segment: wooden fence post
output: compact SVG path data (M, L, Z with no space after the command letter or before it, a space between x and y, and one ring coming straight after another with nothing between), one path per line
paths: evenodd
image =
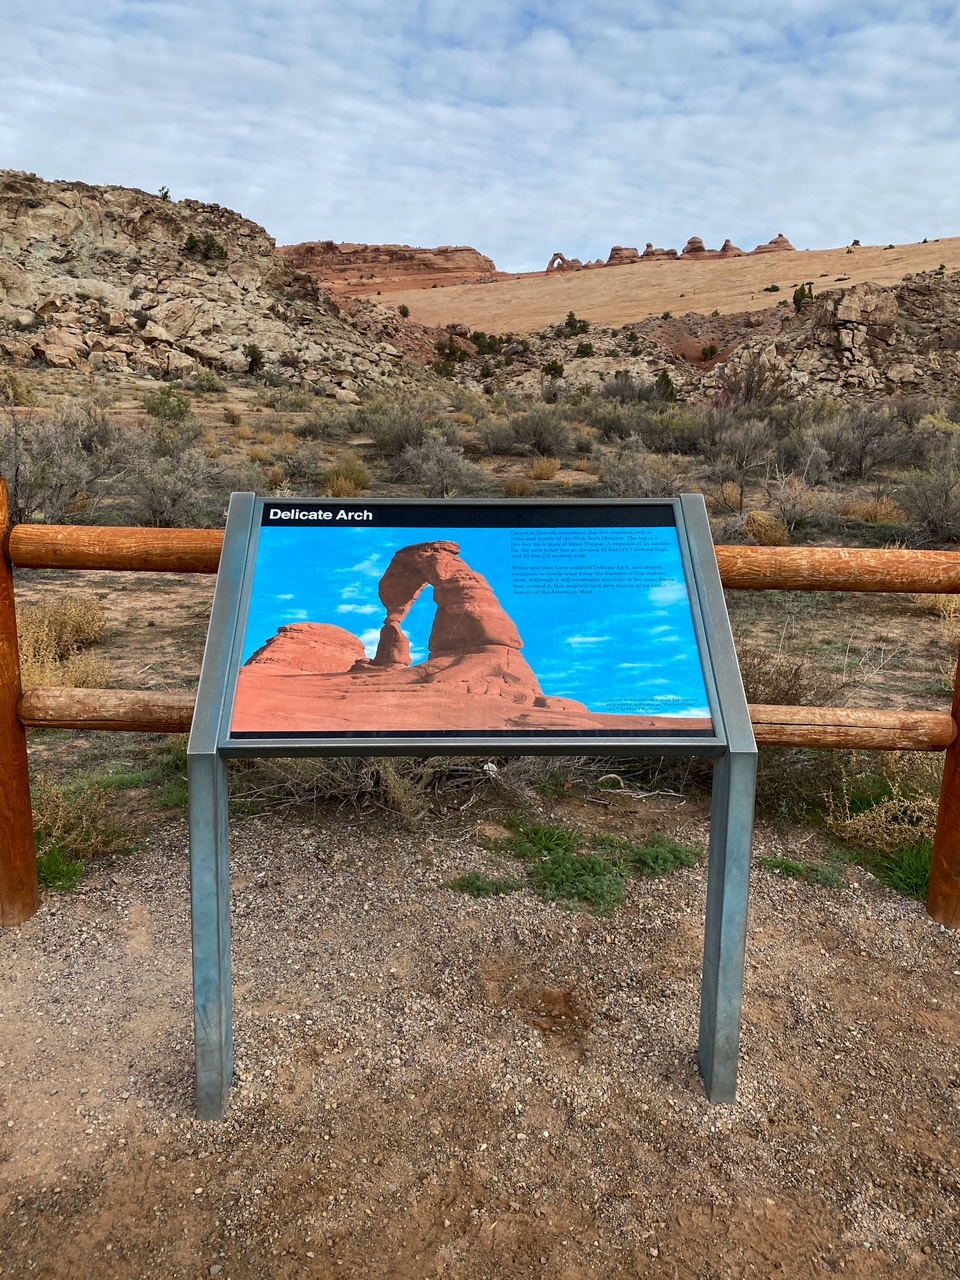
M932 919L949 928L960 929L960 734L946 750L942 780L927 909ZM960 720L960 661L958 661L954 687L952 714L955 721Z
M30 918L40 906L25 730L16 713L21 687L12 568L9 556L9 505L6 483L0 476L0 927L15 926Z

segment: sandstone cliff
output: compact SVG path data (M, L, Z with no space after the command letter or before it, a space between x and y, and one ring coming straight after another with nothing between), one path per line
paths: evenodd
M0 358L23 364L39 359L53 367L130 371L157 376L189 374L203 367L230 372L247 371L251 346L259 349L266 369L348 399L358 390L409 375L394 345L357 332L311 276L299 271L277 251L273 240L260 226L221 206L190 200L176 202L136 190L68 182L46 182L31 174L0 170Z
M336 291L344 291L347 285L363 282L365 288L379 284L409 283L427 287L435 283L475 283L494 278L498 272L493 260L470 247L454 246L423 248L395 244L377 245L338 243L328 240L280 247L279 253L296 269L309 273L313 278Z

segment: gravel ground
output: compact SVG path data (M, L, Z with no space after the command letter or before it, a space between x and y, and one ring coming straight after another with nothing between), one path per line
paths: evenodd
M960 940L854 867L839 891L754 872L739 1102L711 1108L698 1077L695 1059L706 867L629 885L627 905L607 919L544 904L527 892L480 902L442 888L451 875L492 864L481 838L506 812L489 803L481 819L454 816L413 835L384 820L324 818L307 827L267 817L234 822L234 938L237 1075L225 1124L194 1120L186 825L159 830L138 854L90 875L79 893L47 896L37 917L0 938L0 1264L3 1277L423 1277L677 1277L960 1276L960 1024L957 1019ZM706 811L694 803L661 812L567 801L552 811L571 826L627 832L667 825L683 839L705 841ZM791 852L800 838L760 829L758 850Z

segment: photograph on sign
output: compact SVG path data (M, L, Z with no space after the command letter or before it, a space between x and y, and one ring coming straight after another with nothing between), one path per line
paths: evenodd
M530 504L410 504L265 501L231 715L231 738L509 734L519 736L712 736L713 725L673 504Z

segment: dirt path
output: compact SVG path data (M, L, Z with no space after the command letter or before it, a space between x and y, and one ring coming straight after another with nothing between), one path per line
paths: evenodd
M960 988L960 939L932 924L920 905L897 898L854 869L841 890L814 889L758 870L754 877L740 1093L736 1106L709 1107L697 1076L695 1052L705 880L703 867L631 886L626 907L608 919L546 905L527 893L479 903L442 887L452 875L492 863L479 838L516 800L491 791L481 823L456 814L414 835L346 813L307 826L264 818L234 822L234 895L237 1079L224 1125L194 1121L186 841L182 823L156 832L139 854L93 874L78 894L48 897L36 918L0 939L0 1269L9 1277L373 1277L688 1278L850 1276L956 1277L960 1272ZM571 800L554 813L571 826L635 833L660 825L693 842L706 837L702 804L625 798L605 807ZM760 850L793 852L810 834L760 832Z

